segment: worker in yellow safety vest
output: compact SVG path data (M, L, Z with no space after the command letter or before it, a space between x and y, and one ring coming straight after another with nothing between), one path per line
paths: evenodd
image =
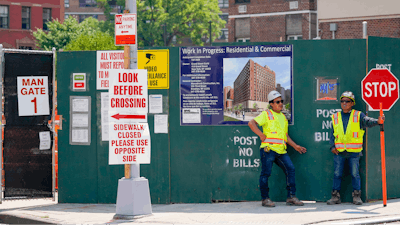
M271 91L268 95L269 104L272 109L268 109L264 111L259 115L248 123L249 126L252 131L259 136L262 142L260 147L261 167L262 165L259 181L262 200L262 206L271 207L275 207L275 203L271 201L269 195L268 178L270 177L272 168L274 162L283 170L286 175L287 197L286 204L289 205L300 206L305 205L295 195L296 190L295 179L295 168L286 150L288 144L301 154L306 153L306 148L298 145L288 136L288 122L284 114L281 112L283 108L283 101L279 92L275 91ZM258 125L263 127L263 132L258 127Z
M352 192L353 204L362 205L361 194L361 184L359 172L359 164L360 156L362 156L363 142L363 136L366 128L375 126L379 124L383 124L385 117L383 116L376 119L367 116L363 113L352 108L355 104L355 98L353 93L349 91L345 91L340 98L342 111L332 115L332 124L333 128L330 134L330 149L334 156L334 169L333 188L331 195L331 199L327 201L327 205L340 204L341 202L340 195L341 183L343 172L344 164L347 159L349 166L352 178L353 194Z

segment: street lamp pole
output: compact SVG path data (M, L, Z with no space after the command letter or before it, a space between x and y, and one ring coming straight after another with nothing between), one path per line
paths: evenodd
M210 37L209 42L210 40L210 46L212 46L212 22L210 19L209 24L210 22L209 31Z

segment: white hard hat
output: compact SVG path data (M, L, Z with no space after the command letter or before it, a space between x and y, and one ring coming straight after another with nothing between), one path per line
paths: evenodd
M268 100L269 102L279 97L281 97L281 95L278 91L274 90L275 91L271 91L268 95Z
M350 91L346 91L344 92L343 92L340 98L341 99L344 97L350 98L354 103L355 105L355 99L354 94Z

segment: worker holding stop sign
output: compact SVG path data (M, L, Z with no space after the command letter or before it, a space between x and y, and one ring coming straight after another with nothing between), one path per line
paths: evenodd
M353 93L349 91L345 91L341 96L340 99L342 111L332 115L332 124L333 128L330 134L330 149L334 156L334 174L331 198L327 203L329 205L340 204L341 202L340 195L341 183L345 161L347 161L349 165L352 178L353 194L352 192L353 204L360 205L363 203L361 199L361 182L359 172L359 163L363 148L363 136L366 128L375 126L379 124L383 124L385 118L383 115L376 119L367 116L360 111L352 109L355 104L355 98Z

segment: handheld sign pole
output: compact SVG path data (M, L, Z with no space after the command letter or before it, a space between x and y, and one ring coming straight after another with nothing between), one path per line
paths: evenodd
M383 205L385 208L387 204L387 195L386 176L386 172L385 153L385 149L384 130L384 124L380 124L380 133L381 151L381 161L382 179ZM381 118L383 116L382 103L380 103L380 114Z

